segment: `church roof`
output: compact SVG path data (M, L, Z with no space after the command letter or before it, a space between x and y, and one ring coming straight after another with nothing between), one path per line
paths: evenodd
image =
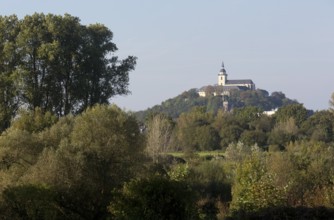
M238 90L248 90L248 88L244 86L237 86L231 85L233 86L226 85L224 86L223 87L223 91Z
M253 81L249 79L244 79L240 80L227 80L226 84L228 85L229 84L253 84Z
M220 86L222 85L214 85L212 86L211 87L215 90L223 89L222 90L222 91L239 90L248 90L248 88L244 86L228 85ZM204 86L197 90L197 92L204 92L210 85L208 86Z

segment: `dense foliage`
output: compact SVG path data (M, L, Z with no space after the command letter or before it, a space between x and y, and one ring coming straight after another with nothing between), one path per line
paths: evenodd
M301 104L292 104L279 108L275 114L270 116L264 113L260 108L250 106L242 108L236 108L230 112L220 110L215 114L211 112L207 112L205 107L195 107L189 111L183 113L173 122L169 122L170 124L167 136L168 136L164 143L164 149L180 151L224 150L232 143L241 142L250 146L256 144L263 149L283 149L291 142L302 140L313 141L322 141L328 143L333 142L333 133L334 121L332 113L329 111L310 112ZM151 138L150 128L153 120L150 117L145 124L148 129L147 135ZM154 130L157 137L162 137L162 128L156 127ZM166 118L165 114L156 114L153 118L156 119L162 115ZM169 121L173 121L170 117Z
M275 114L268 116L259 107L249 106L241 108L236 108L230 112L220 111L216 113L207 111L207 107L195 107L188 111L183 113L176 119L168 121L174 121L172 129L168 131L168 147L164 146L158 147L160 154L172 151L182 151L186 164L179 160L172 162L158 161L167 171L171 178L187 182L192 189L199 193L197 204L199 214L201 219L258 219L261 215L276 219L297 219L318 218L329 219L333 217L334 199L333 182L334 172L333 167L334 159L334 116L332 110L325 110L314 112L307 110L302 104L295 103L285 105L277 110ZM146 123L148 133L154 120L166 121L167 116L163 114L155 114L148 118ZM202 157L195 156L198 152L218 150L216 156ZM218 152L224 152L224 157L219 156ZM301 210L305 210L305 215L301 215ZM154 128L159 130L159 126ZM161 127L160 131L165 131Z
M223 109L223 100L221 96L214 96L200 97L197 92L197 89L191 89L188 91L186 91L179 95L174 98L169 99L161 103L161 105L157 105L144 111L140 111L136 113L137 117L141 120L145 120L151 114L159 113L163 113L173 118L178 118L181 114L189 111L195 107L205 107L205 111L216 114L220 109ZM259 89L255 90L248 90L244 91L232 90L229 99L229 108L233 109L236 108L240 108L250 106L257 107L264 111L268 111L287 105L297 103L297 101L287 98L284 93L280 92L273 92L270 96L267 91Z
M146 128L141 128L132 113L125 113L116 106L98 105L75 116L70 115L59 118L49 112L45 113L39 109L22 111L7 130L0 135L0 216L4 219L177 219L255 219L262 215L271 218L296 219L303 209L307 218L333 218L334 198L334 137L333 133L334 117L332 111L318 111L310 116L301 104L293 104L282 107L272 116L265 116L258 107L247 107L228 112L219 111L217 115L206 112L204 107L197 107L183 114L176 120L160 114L153 115L148 119ZM197 152L218 149L224 154L213 153L207 156L198 156ZM180 157L172 156L175 149L183 153Z
M11 213L19 219L32 219L36 217L26 217L40 212L45 213L58 213L49 215L59 216L59 219L98 219L105 218L113 189L121 187L124 182L131 179L140 173L144 141L135 119L115 106L97 106L88 110L76 117L67 116L37 132L25 129L35 125L39 127L40 121L35 120L31 126L14 126L4 132L0 137L0 184L3 195L2 213ZM26 117L16 119L15 124L24 124ZM27 198L36 200L36 204L28 203ZM45 203L45 206L39 207L38 203ZM49 120L49 117L44 117L44 120ZM15 210L19 207L20 211Z
M112 201L109 207L110 211L116 219L157 219L166 220L171 219L175 220L190 219L198 219L198 215L195 200L195 195L185 182L170 179L165 177L154 176L146 179L132 181L124 185L123 189L119 193L115 193Z
M111 56L117 49L116 45L112 42L113 34L108 28L101 24L81 25L79 18L68 15L60 16L50 14L46 15L37 13L30 16L26 16L22 19L18 19L15 15L0 17L0 118L2 130L8 127L12 118L16 115L19 108L24 107L32 110L38 107L44 112L48 111L59 116L81 112L86 108L98 103L107 104L110 98L116 94L128 94L128 72L134 69L136 58L130 56L123 60L119 60L117 56Z

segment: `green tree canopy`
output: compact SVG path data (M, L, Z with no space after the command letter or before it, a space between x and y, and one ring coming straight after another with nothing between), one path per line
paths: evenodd
M177 220L188 219L199 219L197 209L195 202L195 193L191 191L191 190L187 184L181 181L170 180L170 179L158 176L154 176L149 178L141 180L134 180L128 183L124 186L122 191L114 193L114 197L108 208L109 210L116 219L127 219L131 220L140 219L155 219L166 220L173 219Z
M334 128L334 118L331 112L323 110L324 111L320 111L316 112L305 121L302 125L302 129L305 135L311 140L318 141L329 142L333 141L334 135L333 126Z
M140 133L138 125L135 119L115 106L99 105L88 109L83 113L75 118L73 128L68 139L61 142L59 149L55 151L51 150L49 158L45 157L35 166L36 170L32 170L32 174L36 171L39 176L40 181L56 187L64 194L62 202L66 209L71 209L74 203L76 211L89 219L101 219L105 218L107 205L110 200L111 192L114 188L120 187L124 182L134 177L141 167L140 165L144 146L144 139ZM38 171L43 169L45 173Z
M296 124L298 127L306 120L308 116L308 112L306 108L301 104L293 104L285 106L284 106L278 109L278 110L275 114L277 122L285 122L292 118L294 119Z
M214 119L213 114L207 113L204 107L195 107L189 112L181 114L177 121L177 139L178 143L182 149L190 151L203 150L213 150L219 148L219 141L220 141L218 132L213 128L212 123Z
M40 199L44 201L48 197L49 188L57 194L57 205L66 212L81 216L81 219L104 219L107 214L107 207L111 198L111 191L115 188L120 188L126 182L138 175L143 173L143 162L144 138L139 129L137 122L133 116L124 112L116 106L97 105L74 117L70 115L62 117L56 123L49 127L52 117L48 114L43 115L38 111L27 113L17 120L10 129L8 129L0 135L0 193L10 187L10 192L17 193L18 198L10 196L5 203L10 202L20 203L24 212L31 208L33 211L38 205ZM25 192L31 192L29 187L17 188L17 186L31 184L37 193L42 192L41 196L32 197ZM39 190L38 186L46 186L47 190ZM0 197L0 211L3 198ZM56 203L50 197L50 203ZM24 201L29 198L29 201Z
M6 120L1 127L6 127L18 108L24 106L30 109L40 108L44 111L49 111L59 116L74 113L82 112L85 108L98 103L103 104L109 103L109 99L115 95L128 93L129 72L134 69L137 58L130 56L122 60L113 55L117 50L116 45L112 42L113 34L108 28L101 24L84 25L80 23L80 19L67 14L63 16L48 14L36 13L19 20L15 15L0 17L0 102L0 119Z
M11 117L12 118L17 110L19 105L18 94L18 89L14 82L13 77L15 74L15 69L19 62L19 58L16 52L16 37L19 32L19 21L16 16L2 17L0 15L0 130L4 130L6 128L10 126Z

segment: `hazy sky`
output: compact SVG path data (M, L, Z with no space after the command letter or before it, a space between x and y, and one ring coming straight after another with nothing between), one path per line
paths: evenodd
M147 0L97 0L93 1L83 0L79 1L59 0L54 1L30 0L1 0L0 5L0 15L18 14L19 18L38 12L60 14L68 13L81 19L82 24L103 23L114 33L114 41L120 50L115 54L122 58L132 54L138 57L137 69L130 74L130 85L131 95L115 98L111 100L121 107L130 110L143 110L190 89L217 83L217 75L221 67L221 62L224 61L229 79L252 79L258 88L264 89L270 92L281 91L290 98L296 99L310 109L319 110L329 108L328 101L334 89L334 0L328 0L225 0L171 0L167 1Z

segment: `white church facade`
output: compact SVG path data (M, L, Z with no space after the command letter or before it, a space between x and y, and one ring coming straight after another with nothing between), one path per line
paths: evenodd
M231 90L255 90L255 85L251 79L245 79L229 80L226 71L224 67L224 63L222 63L222 68L219 73L218 76L218 84L211 86L205 86L198 90L198 92L199 96L204 97L211 95L218 96L216 95L229 96Z

